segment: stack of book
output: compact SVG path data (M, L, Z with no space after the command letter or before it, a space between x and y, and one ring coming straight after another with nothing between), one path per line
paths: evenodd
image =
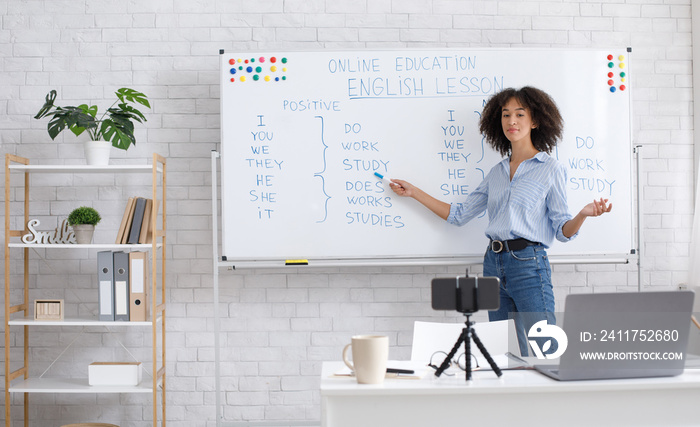
M152 243L152 236L151 221L153 216L157 216L159 201L154 204L152 199L140 197L130 197L127 203L115 243L118 244L129 244Z

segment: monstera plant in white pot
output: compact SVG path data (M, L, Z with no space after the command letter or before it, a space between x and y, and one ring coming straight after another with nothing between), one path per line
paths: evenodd
M52 90L47 94L45 103L34 119L49 117L48 130L49 136L54 140L64 129L70 129L77 137L86 131L89 138L85 143L86 160L89 165L107 165L109 161L110 148L115 147L119 149L127 150L132 144L136 144L134 133L134 121L142 123L146 121L145 116L133 106L140 104L150 109L150 104L145 94L129 88L122 88L114 92L118 99L98 118L98 106L83 104L76 107L72 106L61 107L54 104L57 94L56 90Z

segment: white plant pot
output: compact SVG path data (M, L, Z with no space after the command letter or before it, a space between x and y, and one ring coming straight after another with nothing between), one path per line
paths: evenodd
M109 164L109 161L112 145L110 141L89 141L84 141L84 147L86 159L88 165L104 166Z
M75 236L77 244L89 244L92 242L95 226L90 224L77 224L72 226Z

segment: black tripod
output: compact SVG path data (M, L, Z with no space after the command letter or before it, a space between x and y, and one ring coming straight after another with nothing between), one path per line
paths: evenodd
M452 359L457 352L461 344L464 343L466 360L465 359L466 369L465 368L467 382L472 379L471 358L471 339L476 344L482 354L486 359L494 372L498 377L502 376L502 372L478 337L473 328L474 323L470 319L471 313L465 313L466 318L465 325L457 341L445 359L435 373L438 378L449 366Z
M456 292L457 310L461 312L465 315L465 326L456 342L450 352L437 370L435 376L439 377L449 366L452 359L463 342L465 348L466 380L469 381L472 379L471 360L471 341L473 340L495 373L498 377L502 376L502 372L478 337L473 328L474 322L470 321L470 316L478 310L478 287L475 286L473 292L473 302L474 306L472 310L465 309L462 305L461 288L457 287Z

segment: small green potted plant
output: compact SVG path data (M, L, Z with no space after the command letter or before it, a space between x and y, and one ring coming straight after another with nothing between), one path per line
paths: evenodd
M53 141L64 129L70 129L77 137L86 131L90 139L85 144L87 163L91 165L107 165L109 161L109 152L111 147L126 150L133 144L137 144L134 134L134 121L142 123L147 121L142 112L133 107L138 104L142 105L150 109L150 104L145 94L129 88L122 88L114 92L118 99L98 118L98 106L83 104L76 106L69 106L61 107L54 104L57 94L56 90L52 90L47 94L45 103L34 118L39 119L46 117L51 117L47 127L49 135Z
M75 209L68 215L68 223L73 228L76 238L77 244L91 244L95 226L95 225L100 222L101 218L98 212L94 208L83 206Z

